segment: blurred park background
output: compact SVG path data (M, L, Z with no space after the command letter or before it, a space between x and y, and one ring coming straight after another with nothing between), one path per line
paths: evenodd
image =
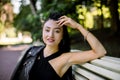
M36 43L38 46L41 41L41 36L42 24L48 15L50 11L58 11L72 18L78 22L82 25L88 30L92 32L100 41L105 47L107 50L107 55L116 57L120 57L120 10L120 0L0 0L0 47L12 46L21 45L26 45L26 44L30 45ZM89 45L88 44L84 39L82 35L76 30L74 30L70 28L68 28L71 40L71 48L73 49L77 49L84 50L89 49Z

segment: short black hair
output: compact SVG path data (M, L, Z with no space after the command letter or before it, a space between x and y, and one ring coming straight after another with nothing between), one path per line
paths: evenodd
M62 16L64 15L59 12L54 11L56 12L54 12L50 12L49 17L49 19L57 20Z

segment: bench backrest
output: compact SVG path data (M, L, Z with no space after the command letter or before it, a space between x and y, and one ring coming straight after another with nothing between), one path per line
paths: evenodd
M97 59L87 63L74 65L72 66L73 70L73 73L76 79L77 80L120 80L120 58L118 58L107 56L105 56L99 59Z

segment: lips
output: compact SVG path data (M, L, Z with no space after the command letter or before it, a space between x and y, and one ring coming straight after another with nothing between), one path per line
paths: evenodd
M52 38L48 38L47 41L52 42L56 41Z

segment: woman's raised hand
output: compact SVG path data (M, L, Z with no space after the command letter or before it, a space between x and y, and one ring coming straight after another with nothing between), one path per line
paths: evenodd
M76 22L72 19L66 16L61 16L57 22L59 26L61 26L65 25L75 29L78 27L78 23Z

